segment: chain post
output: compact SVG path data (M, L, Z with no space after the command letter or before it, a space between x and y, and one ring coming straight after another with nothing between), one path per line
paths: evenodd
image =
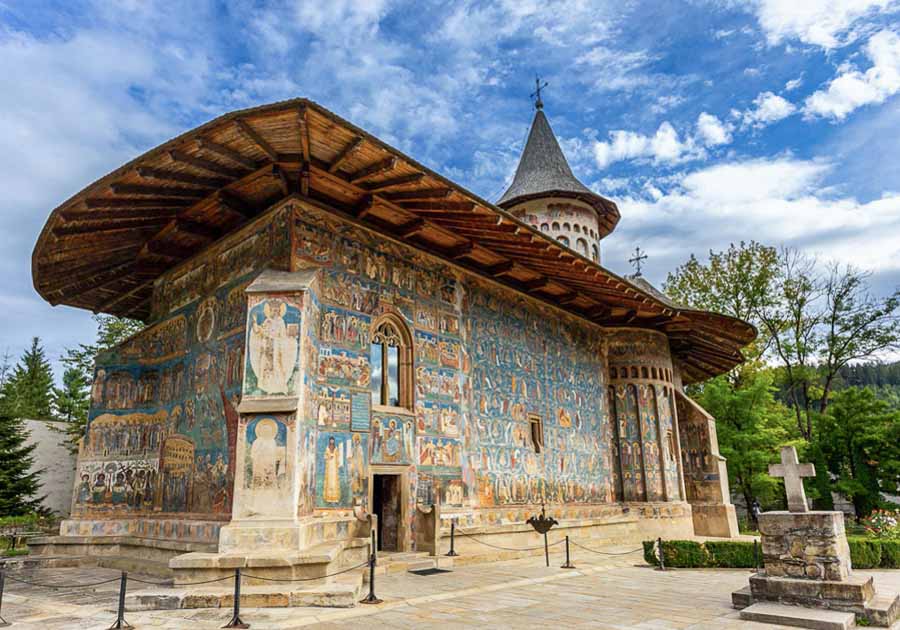
M665 566L664 557L663 542L660 536L657 541L658 549L658 557L659 563L658 570L662 571L666 570Z
M222 628L232 628L245 629L250 628L250 625L242 621L240 617L241 580L241 568L235 568L234 581L233 604L233 615L231 620Z
M450 546L450 549L446 555L447 556L454 557L459 555L455 550L455 521L451 520Z
M2 611L2 604L5 582L5 561L0 560L0 611ZM5 627L10 625L10 623L5 621L1 615L0 618L0 627Z
M754 538L754 571L759 574L761 568L759 543Z
M372 534L372 548L369 559L369 592L366 598L360 601L360 603L367 604L379 604L383 602L375 594L375 570L376 564L375 533L373 529Z
M118 599L117 620L108 630L120 630L134 628L124 619L125 605L125 599L127 587L127 572L121 571L120 584Z
M577 568L571 563L570 559L569 536L566 534L565 541L566 559L564 564L560 567L566 569L572 569Z

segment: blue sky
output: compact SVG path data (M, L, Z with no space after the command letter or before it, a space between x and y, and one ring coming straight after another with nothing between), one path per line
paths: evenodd
M498 3L357 1L301 2L204 2L0 0L0 273L0 348L18 356L33 335L41 336L53 360L67 347L94 337L89 312L47 305L31 288L30 254L50 209L113 168L181 132L227 111L297 96L308 96L483 196L496 200L511 179L532 115L531 93L536 73L548 81L544 107L577 175L588 185L619 203L623 219L602 250L603 264L620 273L628 273L627 256L637 244L650 254L644 274L657 284L692 253L700 255L743 239L798 247L822 257L872 270L875 290L886 293L900 283L900 98L900 2L891 0L741 0L669 2L510 0Z

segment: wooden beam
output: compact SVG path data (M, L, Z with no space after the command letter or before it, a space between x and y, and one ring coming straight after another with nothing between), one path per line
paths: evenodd
M234 122L240 132L252 142L258 146L272 161L278 161L278 153L264 138L243 119L236 119Z
M146 167L137 167L137 172L142 178L183 183L205 188L215 189L227 185L228 181L223 179L194 175L185 173L168 171L161 169Z
M427 227L427 224L425 220L421 218L416 218L400 226L397 231L402 238L407 238L419 233Z
M364 139L360 136L356 136L343 148L329 165L327 170L331 173L336 172L345 161L350 157L360 148L364 141Z
M456 260L467 256L473 252L475 247L473 242L469 241L453 247L445 251L443 254L452 260Z
M352 210L353 215L358 219L362 219L371 212L374 205L374 199L372 195L365 195Z
M154 209L95 210L82 211L74 210L64 210L59 214L65 221L95 221L150 218L154 216L165 217L172 217L178 212L178 208L162 208Z
M525 290L530 292L544 288L550 284L551 280L547 277L543 277L534 280L522 282L522 286Z
M396 167L397 159L392 156L374 163L359 170L348 177L348 182L355 183L367 178L390 171Z
M557 302L562 305L568 305L578 300L581 295L576 291L571 291L556 298Z
M381 196L384 198L394 202L399 201L422 200L439 199L449 197L452 192L450 188L439 188L437 189L424 189L407 191L382 193Z
M151 254L165 257L177 260L183 260L189 258L195 254L195 250L170 243L166 243L159 241L152 240L147 242L146 249Z
M183 218L178 218L175 222L175 230L210 241L217 239L221 235L221 231L214 226L197 221Z
M182 208L192 205L192 201L188 199L136 199L114 198L89 198L84 201L87 208L107 208L112 209L116 208L129 209L163 209Z
M302 105L298 110L299 118L298 124L301 148L301 152L304 161L308 163L311 159L309 126L308 121L308 108L306 105Z
M309 195L311 174L310 173L310 163L305 160L301 166L300 175L300 191L302 195L307 196Z
M230 168L213 161L198 157L192 156L181 150L174 149L169 151L169 155L172 160L186 164L199 169L232 179L238 179L244 176L245 172Z
M41 285L41 289L47 292L53 292L64 293L69 289L77 286L93 278L102 277L112 274L118 278L122 272L134 266L135 262L130 256L129 259L120 263L111 265L99 271L94 265L87 273L75 274L69 272L62 278L62 282Z
M583 311L586 316L591 319L601 318L605 318L611 316L611 307L602 304L589 307Z
M414 173L414 174L402 176L377 182L366 183L361 186L367 191L372 192L379 192L387 189L420 181L424 177L424 173Z
M436 202L420 201L418 202L398 202L397 205L406 210L427 212L430 211L449 211L472 212L475 208L475 204L471 202L445 201Z
M484 268L485 273L492 276L498 276L506 274L514 268L515 262L511 260L507 260Z
M294 188L286 172L278 164L272 164L272 174L278 182L284 196L288 196L292 193Z
M103 312L109 312L118 304L128 299L140 291L148 287L152 284L152 280L144 283L140 283L130 290L112 298L108 301L101 304L93 311L94 313Z
M229 147L201 137L198 141L200 149L211 153L252 170L259 168L257 161Z
M115 183L109 186L114 194L127 195L139 195L159 197L171 197L197 199L206 196L209 192L195 188L180 188L156 186L150 186L135 184Z
M237 194L229 190L220 190L216 195L216 200L227 209L247 219L252 218L258 213L253 207Z
M163 225L170 221L170 217L154 217L156 218L137 219L117 221L101 222L97 223L91 222L80 223L77 225L66 225L57 227L53 229L53 233L58 237L81 234L105 233L123 230L131 230L143 228L151 228Z

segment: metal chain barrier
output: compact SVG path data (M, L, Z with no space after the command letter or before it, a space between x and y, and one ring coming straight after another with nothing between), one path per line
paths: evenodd
M534 547L516 548L501 546L486 542L479 539L476 534L469 533L459 528L460 532L465 536L473 540L474 541L486 546L502 550L511 551L530 551L542 549L545 547L542 545ZM547 546L555 546L564 543L566 539L561 539L553 543L551 543Z
M162 581L162 582L143 580L136 578L130 576L129 580L135 582L148 585L174 587L202 585L233 579L235 575L228 575L223 577L209 580L192 582L187 582L175 584L168 581Z
M11 581L37 587L45 588L58 589L88 588L120 581L120 577L117 577L102 581L84 584L50 584L33 582L26 580L20 579L6 573L5 578Z
M243 573L243 576L247 578L260 580L270 582L297 582L312 581L332 577L356 570L368 565L369 561L368 560L356 566L347 568L337 572L321 576L304 578L270 578Z
M597 554L607 556L621 556L628 555L639 552L643 552L643 547L628 551L624 552L607 552L601 551L587 547L581 544L574 540L571 540L572 544L584 550Z

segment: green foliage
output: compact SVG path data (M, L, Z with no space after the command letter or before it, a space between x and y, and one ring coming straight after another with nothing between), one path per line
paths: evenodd
M882 557L882 546L880 541L864 537L848 537L848 541L851 554L851 562L853 567L859 569L865 569L876 568L880 566Z
M739 541L717 541L719 542L708 541L704 545L708 554L710 566L725 568L754 568L758 565L753 543Z
M76 368L68 367L63 374L63 388L54 388L53 396L57 417L67 422L77 422L83 424L86 420L90 403L88 391L88 384L83 373Z
M820 453L830 475L832 489L846 496L853 504L857 515L867 515L879 506L881 492L895 493L900 472L900 411L890 409L884 401L878 399L872 390L853 387L837 392L833 395L827 412L819 417L817 432L813 446Z
M643 547L643 556L646 563L654 566L658 565L658 560L656 552L656 541L643 541L642 545Z
M881 540L880 544L882 552L880 567L890 569L900 569L900 540Z
M23 422L19 418L7 415L0 415L0 516L10 516L25 515L39 508L41 497L37 496L40 486L37 471L29 472L33 461L32 453L36 445L25 445L26 437Z
M720 451L727 461L730 486L742 495L748 506L755 498L766 508L780 508L782 500L781 483L768 475L768 464L779 462L779 447L796 437L789 410L773 398L772 373L749 365L740 370L735 378L720 376L705 383L696 398L699 404L715 417Z
M703 544L692 541L673 541L663 540L663 544L664 562L666 567L694 567L709 566L709 558Z
M53 377L52 370L38 338L34 337L30 348L25 352L19 362L0 386L0 416L8 417L38 419L48 419L52 417L51 405L52 399Z

